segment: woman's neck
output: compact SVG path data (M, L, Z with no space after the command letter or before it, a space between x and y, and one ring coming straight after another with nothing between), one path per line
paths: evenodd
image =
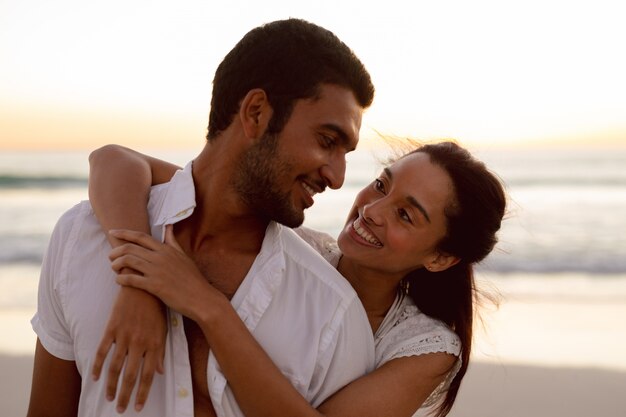
M397 295L399 279L385 275L380 271L361 266L347 258L342 256L339 261L337 269L350 283L356 292L368 316L373 332L377 330L395 299Z

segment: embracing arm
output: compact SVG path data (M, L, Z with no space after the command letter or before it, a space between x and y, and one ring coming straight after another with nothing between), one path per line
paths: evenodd
M306 417L334 416L342 417L412 416L444 378L454 363L456 357L443 353L438 353L394 359L369 374L355 380L329 398L315 410L284 376L252 336L230 305L217 303L205 310L206 314L200 321L205 336L242 410L247 417L293 416Z
M29 407L27 417L60 417L77 415L79 399L81 390L81 379L74 362L60 359L49 353L37 338Z
M161 370L166 334L166 327L162 304L153 296L143 291L131 288L122 288L119 293L94 360L93 376L99 378L105 358L115 342L115 346L107 378L107 397L112 400L116 396L118 378L125 360L127 361L118 397L118 406L122 409L126 408L140 369L141 377L137 395L136 407L140 409L147 398L155 369ZM151 185L168 181L178 167L174 165L117 145L108 145L98 149L90 154L89 196L92 207L104 231L120 228L150 232L147 208L148 199ZM120 242L108 234L108 239L113 247L119 246Z
M89 179L89 198L97 218L105 231L118 228L141 231L149 233L148 213L146 209L151 186L169 181L173 174L179 167L173 164L140 153L118 145L107 145L92 152L89 157L90 168ZM113 246L117 246L118 242L110 236L109 241Z
M120 274L117 279L120 284L143 289L156 295L172 308L195 321L201 328L234 394L241 409L247 417L284 416L314 417L325 416L411 416L443 379L456 360L454 356L442 353L393 359L371 373L352 382L329 398L317 409L313 408L292 385L252 336L226 297L207 282L195 265L182 251L176 242L171 227L167 227L165 245L148 236L128 231L115 231L117 237L132 243L115 248L111 254L113 269L132 268L141 272L143 276L135 274Z

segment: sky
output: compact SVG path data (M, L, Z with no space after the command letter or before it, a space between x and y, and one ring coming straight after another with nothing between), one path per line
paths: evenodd
M370 71L377 90L373 106L363 115L362 140L375 140L377 134L422 139L454 138L464 143L492 146L626 146L626 68L624 10L621 1L533 0L521 1L401 1L323 0L304 2L271 0L262 2L241 1L79 0L0 0L0 149L91 149L110 142L141 148L195 148L203 145L209 109L212 76L221 59L247 31L265 22L290 17L304 18L332 30L355 51Z

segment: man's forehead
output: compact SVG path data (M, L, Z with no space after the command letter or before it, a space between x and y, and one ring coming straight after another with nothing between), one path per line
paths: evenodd
M310 100L304 104L307 108L309 115L316 118L316 122L322 126L326 125L341 129L345 134L353 137L358 141L358 135L361 125L363 109L358 103L352 91L344 87L332 85L325 85L320 93L315 100Z

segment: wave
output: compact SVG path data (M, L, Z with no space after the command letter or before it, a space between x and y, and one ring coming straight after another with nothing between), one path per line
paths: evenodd
M505 181L508 187L544 187L548 188L555 187L607 187L611 188L616 187L626 187L626 178L596 178L582 177L578 178L572 177L555 178L537 177L527 177L523 178L510 178ZM87 178L72 176L30 176L0 175L0 189L66 189L83 188L87 186L88 182ZM346 190L359 190L369 184L369 180L353 179L347 179L343 187ZM371 179L375 179L373 175Z
M531 274L546 274L581 273L595 275L607 275L626 274L626 257L615 253L614 262L607 262L602 259L588 259L581 261L560 259L552 262L544 260L539 261L528 259L488 259L476 268L480 271L505 275L518 273ZM8 242L0 242L0 248L4 249L0 254L0 265L4 266L17 265L41 266L48 239L21 239L9 248ZM625 259L621 261L616 259Z
M0 264L4 265L15 264L21 264L40 265L50 237L49 233L6 233L5 231L0 239Z
M35 188L52 189L75 188L82 188L87 186L87 178L72 176L31 176L9 175L0 175L0 189L31 189Z
M505 181L509 187L544 187L548 188L564 186L569 187L626 187L626 177L603 177L599 178L587 177L574 177L570 176L566 177L555 177L553 178L541 176L534 176L532 177L526 177L510 178Z
M597 256L591 257L583 254L573 255L565 255L561 253L554 253L555 256L551 259L535 259L526 256L496 257L488 258L477 268L480 270L505 274L521 273L530 274L549 274L572 273L581 273L599 275L626 274L626 256L622 253L616 252L610 256L611 260L609 263L604 256Z

